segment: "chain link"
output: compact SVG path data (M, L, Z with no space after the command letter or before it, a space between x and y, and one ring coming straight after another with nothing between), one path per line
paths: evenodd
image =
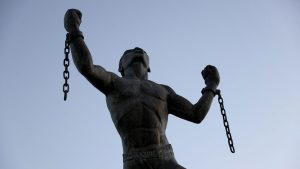
M232 136L230 131L229 124L228 119L227 121L226 111L224 107L224 101L221 95L221 91L219 90L217 90L216 93L218 96L218 101L220 106L221 114L223 119L223 123L225 128L226 134L228 140L228 144L231 152L234 153L235 153L235 148L234 148Z
M69 57L70 49L69 37L69 33L66 34L65 46L64 50L65 58L63 61L63 66L64 64L65 70L63 71L63 75L65 82L63 85L64 99L65 102L67 98L67 94L69 91L69 87L68 80L70 76L70 74L68 70L68 67L70 63Z

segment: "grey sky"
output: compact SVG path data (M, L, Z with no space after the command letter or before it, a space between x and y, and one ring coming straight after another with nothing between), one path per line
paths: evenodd
M178 93L194 103L199 99L204 83L200 73L207 64L215 65L219 69L221 77L220 84L237 153L230 154L216 98L205 120L199 126L177 118L173 116L169 117L167 135L173 147L177 161L188 169L214 168L233 169L284 169L300 169L300 125L299 121L300 65L300 2L296 0L254 0L250 1L236 0L223 1L219 0L203 1L140 1L136 0L122 1L28 1L5 1L0 2L0 13L1 18L0 41L0 169L97 169L102 168L117 169L122 167L122 150L120 138L115 130L105 103L105 97L87 82L77 71L72 63L70 67L70 91L67 102L63 101L62 85L63 55L65 32L63 25L63 15L68 8L79 8L83 14L81 27L95 63L117 74L118 62L124 50L138 46L146 50L150 57L151 72L148 78L156 82L169 85Z

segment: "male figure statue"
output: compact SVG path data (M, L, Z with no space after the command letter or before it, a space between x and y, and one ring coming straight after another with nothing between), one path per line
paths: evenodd
M176 162L172 149L165 134L169 113L183 119L196 123L200 123L206 115L209 109L219 82L219 73L215 67L209 65L202 71L202 75L205 81L206 87L202 91L202 95L198 102L194 105L184 98L176 94L170 87L153 82L148 79L148 72L150 72L148 55L140 47L125 51L119 62L119 71L122 77L107 71L102 66L94 65L90 53L79 30L79 26L81 22L81 11L74 9L70 9L65 13L64 23L66 31L70 33L71 40L70 44L73 60L78 70L89 82L106 96L107 105L111 115L112 120L122 140L123 150L123 165L124 169L185 169Z

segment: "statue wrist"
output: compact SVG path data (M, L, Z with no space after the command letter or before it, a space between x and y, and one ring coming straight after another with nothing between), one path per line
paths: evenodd
M68 42L71 43L78 38L80 38L84 39L83 33L81 31L77 30L78 31L74 31L67 33L68 35Z
M211 86L207 85L206 87L201 90L202 95L207 92L211 92L213 95L214 96L217 94L217 90L215 86Z

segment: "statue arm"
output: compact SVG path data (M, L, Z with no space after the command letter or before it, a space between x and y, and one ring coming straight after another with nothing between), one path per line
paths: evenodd
M103 67L96 65L93 64L92 56L91 55L88 48L83 39L81 36L75 36L75 38L71 39L70 45L72 54L72 57L75 65L79 72L92 84L98 89L105 94L106 94L112 90L113 86L113 79L119 77L111 72L107 72ZM81 23L82 14L79 10L75 9L69 9L66 13L64 19L64 26L67 32L68 32L72 35L77 34L80 32L79 27Z
M94 65L93 62L92 57L87 46L82 38L75 38L70 45L72 54L72 57L75 65L79 72L94 86L99 90L105 94L112 90L113 85L112 84L113 78L117 78L117 75L107 71L102 67L98 65Z
M204 119L208 112L212 102L214 95L212 92L205 92L201 97L196 104L193 105L190 101L181 96L176 94L170 87L169 89L169 93L167 101L169 113L174 115L178 117L198 124Z
M168 97L167 101L168 107L169 112L174 115L181 118L195 123L199 123L204 119L208 112L214 97L214 95L213 91L216 91L218 85L220 80L219 74L217 68L213 66L209 65L205 67L205 69L201 72L205 82L207 91L206 89L205 91L196 104L191 103L186 99L181 96L177 95L172 89L168 87L169 94Z

